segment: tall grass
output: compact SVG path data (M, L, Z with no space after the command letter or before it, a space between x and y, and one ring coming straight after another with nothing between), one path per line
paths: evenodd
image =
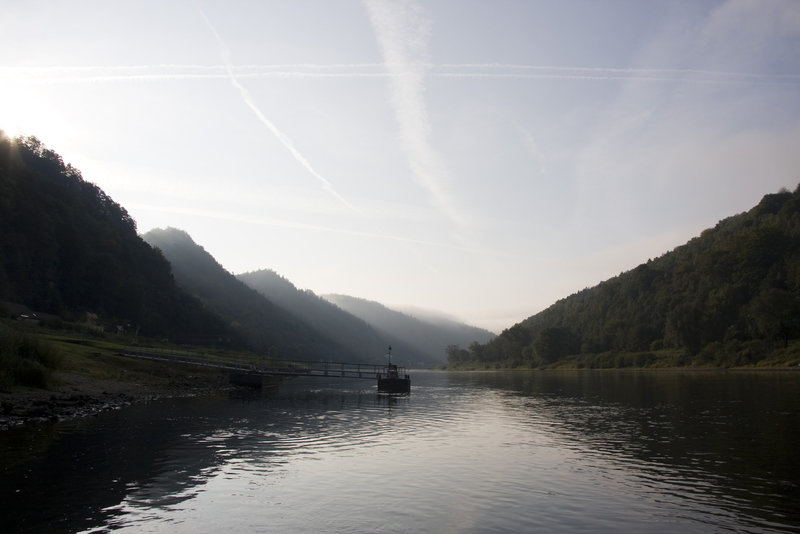
M62 357L50 344L41 340L34 336L17 331L4 325L0 325L0 388L6 389L17 385L41 388L46 388L51 385L53 371L62 365Z

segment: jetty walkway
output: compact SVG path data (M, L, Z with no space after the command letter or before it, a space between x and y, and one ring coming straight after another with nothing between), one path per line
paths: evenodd
M376 380L376 376L387 373L387 365L322 361L309 361L267 360L263 365L259 365L193 357L177 353L157 352L138 350L124 350L118 354L127 357L214 368L249 376L326 377L355 378ZM398 372L405 374L407 369L397 366Z

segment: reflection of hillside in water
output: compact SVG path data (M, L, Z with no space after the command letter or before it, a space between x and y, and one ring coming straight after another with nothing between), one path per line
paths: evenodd
M188 432L196 432L204 420L193 416L203 410L202 401L194 399L184 405L193 409L187 414L175 409L170 402L154 402L91 418L66 422L50 427L42 426L35 432L50 432L58 435L40 457L29 460L3 473L2 484L3 497L7 512L2 513L9 528L3 531L72 531L96 525L109 516L109 508L123 501L132 489L149 488L140 498L154 505L167 504L165 496L185 494L197 483L196 478L216 463L214 448L187 446L186 426L194 427Z
M407 399L385 397L355 389L311 388L318 379L311 383L294 388L287 386L288 393L277 392L273 395L238 395L231 399L235 402L215 403L209 409L198 402L181 408L181 421L172 421L171 432L179 438L165 450L146 480L137 481L119 504L107 510L128 524L135 524L139 515L145 521L153 508L169 508L202 492L205 483L216 476L235 477L240 473L245 477L276 481L286 475L288 465L295 461L310 460L335 450L363 449L379 444L379 436L392 426L392 410L402 405Z
M401 408L407 399L378 396L374 391L323 389L308 390L308 386L301 385L285 394L247 396L230 399L202 398L155 402L88 419L41 427L37 432L49 434L47 452L39 451L35 459L4 467L0 487L5 509L0 525L4 532L48 528L67 531L81 530L106 523L111 517L147 515L147 510L172 507L197 495L207 481L225 469L233 473L238 469L271 477L282 476L289 462L323 453L331 447L346 448L367 447L392 425L393 410ZM31 441L41 441L42 436L26 436Z
M718 530L763 529L769 524L798 525L798 467L792 445L798 442L800 374L691 372L469 373L418 372L410 397L379 396L370 382L298 378L265 395L187 399L152 403L93 418L0 437L4 451L16 456L31 443L47 443L24 460L3 467L0 489L4 504L1 531L62 531L165 528L175 520L215 528L280 523L284 531L322 531L334 510L358 510L365 515L355 522L350 514L340 525L373 532L389 501L400 501L404 511L396 518L420 531L455 520L500 531L521 531L534 519L555 530L584 516L586 526L609 521L617 531L637 531L657 520L687 528L715 524ZM563 512L577 507L588 510L589 516ZM28 437L12 447L8 436ZM231 506L242 510L235 518L228 515Z
M599 469L609 476L631 477L629 483L646 490L651 487L654 499L670 499L672 494L719 506L727 502L732 510L741 510L744 502L755 516L768 519L773 515L800 519L800 464L797 460L797 446L800 441L800 373L759 371L625 371L573 372L552 372L480 373L465 378L471 385L503 391L509 416L539 434L543 432L557 439L559 446L595 459ZM794 499L775 498L794 494Z

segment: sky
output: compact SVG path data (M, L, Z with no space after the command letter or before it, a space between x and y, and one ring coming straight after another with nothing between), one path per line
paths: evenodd
M766 194L795 189L800 181L800 1L792 0L316 0L210 1L5 0L0 11L0 129L11 135L34 135L130 212L141 234L153 228L180 227L232 274L268 268L315 294L342 293L397 307L411 306L437 310L498 333L561 299L672 250L724 218L750 209Z

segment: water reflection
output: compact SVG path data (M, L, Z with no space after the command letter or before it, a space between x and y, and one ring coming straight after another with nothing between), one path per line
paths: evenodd
M152 403L89 419L0 434L3 457L0 495L4 504L2 532L211 531L219 530L360 532L613 531L692 532L721 531L785 532L800 529L797 446L800 441L800 375L759 373L426 373L417 373L410 397L386 397L359 381L298 380L262 395L239 395Z
M628 483L662 501L691 499L697 506L715 508L713 514L740 519L745 524L753 523L745 517L750 514L758 518L753 526L786 520L791 524L800 525L800 460L797 455L800 438L800 374L791 372L743 371L613 372L486 373L451 378L468 381L477 387L490 387L506 392L505 403L511 414L524 424L549 428L549 435L558 436L559 446L573 449L596 462L606 462L604 468L618 476L620 469L634 474Z

